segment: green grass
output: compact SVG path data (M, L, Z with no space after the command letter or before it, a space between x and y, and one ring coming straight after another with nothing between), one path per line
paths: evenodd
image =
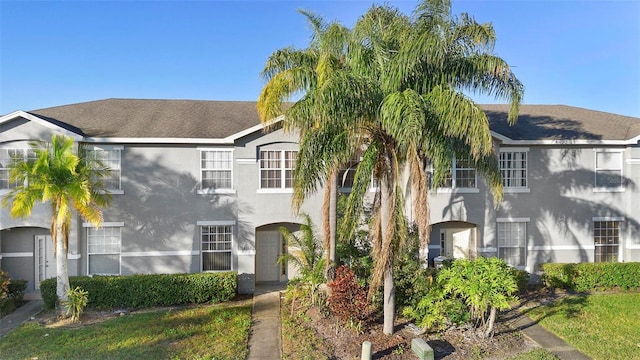
M555 355L548 351L544 349L537 349L532 351L525 353L506 359L507 360L556 360L558 359Z
M621 359L640 359L640 293L619 293L617 294L598 294L574 296L567 297L550 304L532 310L527 314L535 320L539 320L539 324L562 338L568 343L594 359L604 359L608 360Z
M240 359L246 358L249 330L251 323L251 303L203 306L187 309L162 311L134 314L112 319L93 325L76 328L49 328L36 323L28 323L14 330L0 341L0 358L5 359L113 359Z

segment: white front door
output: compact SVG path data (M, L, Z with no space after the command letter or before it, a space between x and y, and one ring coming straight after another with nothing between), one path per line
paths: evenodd
M35 255L36 259L35 284L35 289L40 289L40 282L48 278L56 277L56 262L54 257L52 237L48 235L35 235Z
M444 229L443 235L444 245L444 255L451 258L469 258L470 243L471 237L471 233L472 229Z
M257 231L256 234L257 249L256 256L256 282L261 282L280 281L280 272L281 266L277 264L277 260L281 253L280 250L282 242L280 231Z

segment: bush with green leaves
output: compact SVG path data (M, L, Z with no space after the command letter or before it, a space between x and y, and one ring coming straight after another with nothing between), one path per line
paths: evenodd
M290 232L287 228L282 227L279 229L287 243L288 251L279 257L277 262L280 264L292 263L298 268L299 276L294 283L302 290L304 296L308 297L312 305L316 305L318 290L321 284L325 283L325 261L321 244L317 239L311 219L307 214L302 214L303 221L298 234Z
M14 311L17 307L21 305L23 301L24 295L27 285L27 280L22 280L10 279L9 275L6 272L0 271L0 316L6 315Z
M451 324L458 325L466 323L470 320L470 313L468 308L460 298L446 293L443 288L439 283L434 281L430 288L424 296L412 304L408 305L403 308L402 313L405 317L415 321L418 326L426 330L438 331L443 330Z
M576 264L568 263L549 263L540 265L543 272L542 280L545 286L552 288L562 288L574 290L580 292L585 292L597 289L602 290L618 288L626 290L634 290L640 288L640 262L628 262L626 263L580 263Z
M237 272L219 272L217 273L174 274L146 274L123 276L89 276L70 277L70 283L72 288L79 286L90 293L90 297L87 306L95 308L109 309L114 308L140 308L156 306L167 306L185 304L214 303L230 300L236 295L237 283ZM41 292L46 308L54 308L56 300L56 278L51 278L41 282Z
M68 291L68 300L63 303L67 316L71 316L72 321L78 321L88 302L88 292L84 290L79 286Z
M516 275L508 265L501 259L494 257L489 258L479 257L473 260L463 259L456 259L450 267L442 269L438 276L438 281L442 286L445 293L460 297L470 309L471 318L476 321L476 325L483 329L483 337L493 336L494 327L497 311L506 310L511 307L510 302L516 300L515 294L518 290Z
M436 278L437 269L427 267L426 260L420 259L420 241L416 232L411 232L407 240L407 250L400 255L394 264L394 271L396 291L395 296L396 304L400 307L416 305L421 299L427 296L433 285Z

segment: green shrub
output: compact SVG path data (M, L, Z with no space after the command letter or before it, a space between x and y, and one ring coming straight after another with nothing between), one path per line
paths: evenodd
M527 290L528 286L529 278L529 274L527 271L515 269L516 268L511 268L511 273L512 271L513 276L516 280L517 285L519 293L523 293Z
M17 305L23 302L24 298L24 294L28 285L28 281L24 280L20 280L12 279L8 287L7 296L8 298L13 300L13 302Z
M630 263L580 263L576 264L560 263L554 263L542 264L541 267L543 274L542 279L546 287L571 289L579 292L583 292L597 289L601 290L617 288L621 288L625 290L640 288L640 263L636 262Z
M90 296L87 306L107 309L120 307L129 308L139 308L157 306L167 306L183 304L208 303L215 303L229 300L235 296L237 285L237 272L222 272L220 273L171 274L153 274L122 276L89 276L70 277L70 286L74 288L79 286L88 292ZM42 282L40 287L45 306L54 309L56 300L56 279L52 278Z
M421 299L427 295L432 287L436 277L437 270L434 268L426 268L426 260L421 260L419 255L420 241L416 233L414 232L410 234L406 251L404 251L394 265L395 289L396 287L395 297L396 305L400 307L408 306L412 306L418 303Z
M518 290L517 279L512 269L501 259L494 257L489 258L479 257L473 260L455 259L450 268L443 268L438 274L438 283L442 285L445 293L454 295L461 298L469 307L471 311L471 317L484 327L484 337L492 336L497 312L511 308L510 302L516 299L514 295Z

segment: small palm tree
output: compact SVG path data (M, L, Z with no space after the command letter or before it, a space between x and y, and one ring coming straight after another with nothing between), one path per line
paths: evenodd
M68 244L73 209L85 220L97 226L102 223L102 214L100 207L107 206L111 197L105 192L101 178L110 171L100 164L88 159L81 147L74 151L75 145L72 138L54 135L49 143L43 142L34 142L30 144L36 159L27 161L17 159L10 165L10 181L18 183L2 200L2 205L10 208L10 216L26 218L30 216L36 202L48 203L51 207L51 232L54 248L54 255L56 259L57 285L56 293L58 298L57 308L60 315L65 315L70 287L67 264Z
M308 214L301 214L304 220L300 228L300 234L291 233L287 228L281 226L280 231L286 241L288 248L288 252L280 256L278 260L278 264L285 264L289 262L295 265L299 269L301 283L305 287L309 294L312 304L316 305L316 297L318 289L322 283L326 280L324 274L325 261L322 252L322 247L317 240L312 222Z

